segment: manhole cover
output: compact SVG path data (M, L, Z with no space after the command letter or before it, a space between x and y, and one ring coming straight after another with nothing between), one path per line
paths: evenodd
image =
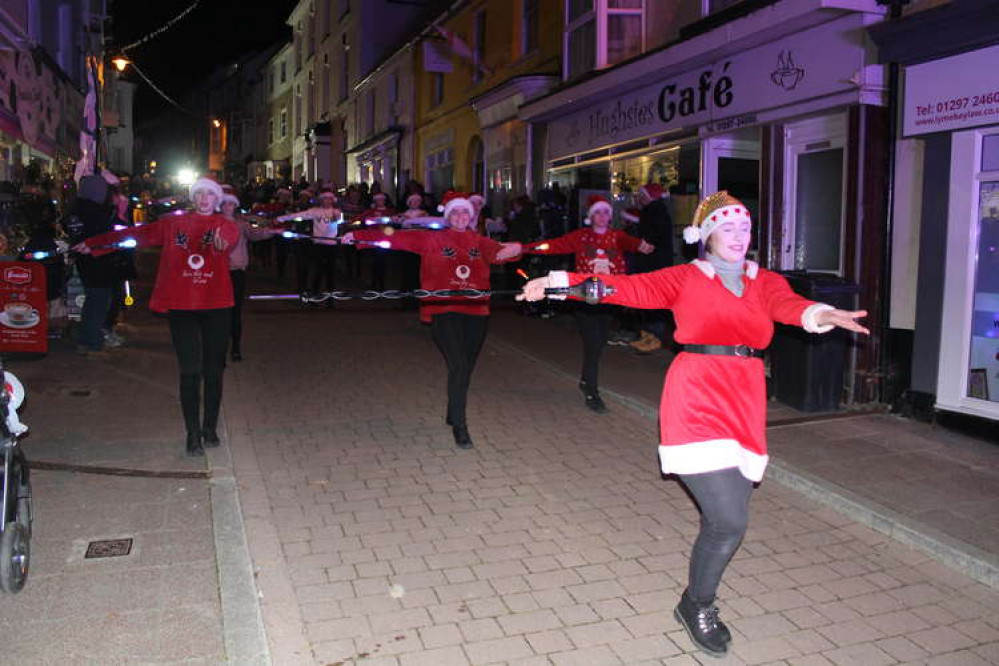
M132 547L133 539L102 540L90 542L85 553L85 559L92 559L125 556L129 554Z

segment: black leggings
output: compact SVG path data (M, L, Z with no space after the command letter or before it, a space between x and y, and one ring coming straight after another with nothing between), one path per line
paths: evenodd
M446 361L448 372L448 398L447 417L453 426L462 426L466 424L466 411L467 395L473 370L487 332L488 317L451 312L432 316L432 330L434 339Z
M189 435L204 431L215 432L220 407L222 392L222 379L232 316L231 308L201 310L173 310L169 312L169 321L172 339L180 371L180 399L186 427ZM203 426L199 417L200 400L199 396L202 379L205 381Z
M245 297L246 285L246 271L242 269L230 270L230 275L232 284L234 301L234 306L231 311L231 348L234 353L241 353L242 313L243 302Z
M707 605L713 602L722 576L730 560L738 548L746 532L748 523L748 505L754 483L745 478L736 467L699 474L680 475L681 480L696 500L701 512L701 527L693 548L690 560L688 590L691 598L700 605Z
M315 244L312 249L313 255L313 266L312 291L319 292L324 281L325 281L325 290L330 291L335 289L335 278L338 249L337 245Z
M607 343L613 318L613 310L611 306L601 305L591 305L580 303L575 309L577 324L583 343L583 361L581 375L581 380L591 389L596 391L598 387L599 362L603 350Z

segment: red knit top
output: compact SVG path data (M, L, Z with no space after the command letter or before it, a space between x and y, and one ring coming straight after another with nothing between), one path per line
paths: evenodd
M428 290L449 289L471 289L490 290L490 264L500 263L495 257L502 248L501 244L469 230L462 232L449 229L439 231L417 230L398 231L389 236L378 230L360 230L352 233L356 239L362 241L387 241L391 244L390 249L415 253L421 256L420 278L421 288ZM484 316L489 315L489 298L442 297L421 299L420 306L421 320L429 322L433 315L450 312ZM362 250L373 246L360 245Z
M625 252L637 252L642 240L618 230L608 229L604 234L598 234L590 228L577 230L553 239L539 241L524 245L523 252L533 254L575 254L575 271L583 273L606 274L624 274L626 270Z
M240 232L235 222L219 214L205 215L189 213L181 215L168 214L149 224L94 236L85 241L89 247L112 244L133 237L139 246L163 246L154 287L149 306L154 311L218 309L232 307L234 302L227 257L238 240ZM213 244L214 234L220 234L228 244L227 249L220 253ZM117 250L107 248L92 250L95 257Z

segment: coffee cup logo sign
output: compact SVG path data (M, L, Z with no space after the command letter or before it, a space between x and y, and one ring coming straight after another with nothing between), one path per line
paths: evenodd
M791 116L798 112L790 105L840 95L840 101L851 98L856 103L880 89L856 82L856 73L871 64L870 55L857 35L863 31L863 16L857 12L756 47L719 55L717 60L680 71L674 69L657 81L645 85L629 86L622 68L617 76L610 70L606 74L607 90L593 94L591 105L573 113L563 114L548 124L549 158L555 160L684 128L718 128L727 122L729 129L765 121L764 117L781 118L785 106ZM669 58L649 55L665 62ZM711 57L710 51L705 51L702 57Z

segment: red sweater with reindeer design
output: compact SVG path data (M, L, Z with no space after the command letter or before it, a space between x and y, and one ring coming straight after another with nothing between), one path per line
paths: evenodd
M523 252L530 254L575 254L575 271L583 273L606 274L624 274L626 270L625 252L637 252L642 240L618 230L608 229L604 234L598 234L591 228L577 230L556 238L524 245Z
M352 232L356 240L372 242L386 241L391 244L389 249L410 252L421 255L420 280L421 288L428 290L449 289L469 289L490 290L490 264L500 263L495 257L502 248L502 244L469 230L461 232L449 229L439 231L417 230L398 231L389 236L378 230L363 230ZM448 312L485 316L489 315L489 297L480 298L456 297L424 298L420 300L421 321L429 322L432 316ZM369 245L359 245L360 250L373 247Z

